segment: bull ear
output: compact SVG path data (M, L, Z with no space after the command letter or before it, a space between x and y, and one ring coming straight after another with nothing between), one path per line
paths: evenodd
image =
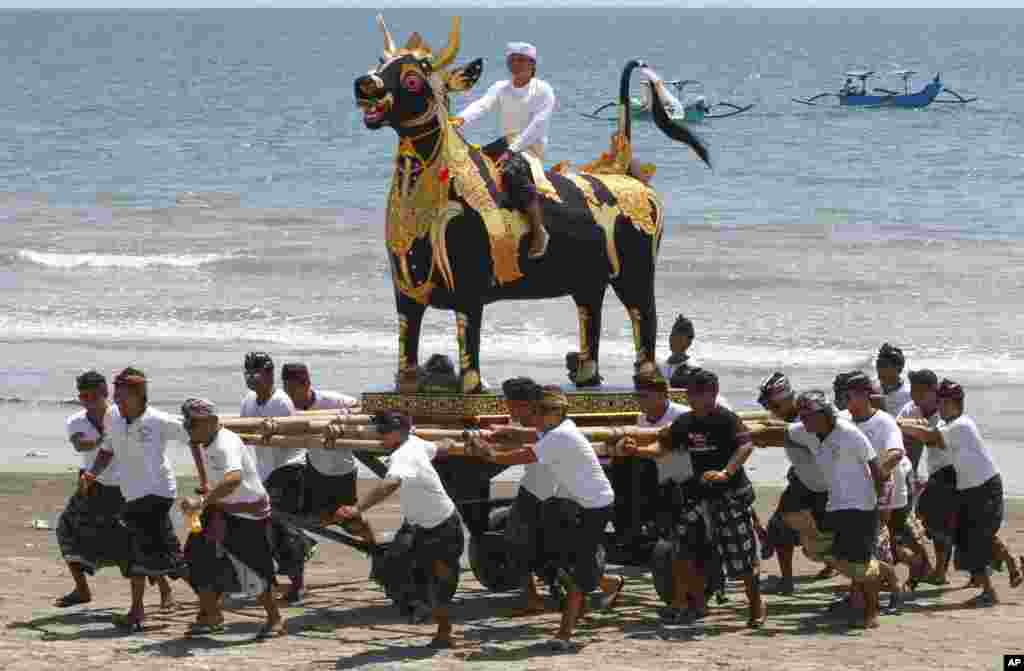
M447 76L446 87L449 92L463 92L468 90L474 86L481 77L483 68L483 59L478 58L461 67L449 70Z

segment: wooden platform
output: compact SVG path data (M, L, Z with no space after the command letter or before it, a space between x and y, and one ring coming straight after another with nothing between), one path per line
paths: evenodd
M435 393L430 394L397 392L393 388L366 391L361 394L362 413L373 414L388 411L395 411L411 415L415 421L436 420L477 422L483 418L508 415L508 409L500 391L477 394ZM634 390L630 387L614 387L604 386L592 389L578 389L570 385L562 385L570 403L569 416L589 416L612 419L618 416L626 423L635 423L636 416L640 411ZM686 392L681 389L674 389L669 392L670 399L677 402L686 403Z

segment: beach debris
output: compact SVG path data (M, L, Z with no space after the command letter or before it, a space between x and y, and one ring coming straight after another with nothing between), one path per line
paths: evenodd
M48 520L38 518L33 520L32 520L30 524L31 528L42 530L48 530L52 528Z

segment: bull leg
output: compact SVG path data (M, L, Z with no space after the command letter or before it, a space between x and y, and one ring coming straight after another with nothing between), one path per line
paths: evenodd
M657 319L653 290L653 286L644 294L638 295L621 288L621 282L613 285L617 295L625 306L631 322L636 355L635 370L638 375L651 375L657 371L655 355L656 351Z
M601 326L602 308L605 288L603 285L598 293L587 296L573 295L574 300L577 306L579 325L579 353L575 379L576 387L600 386L602 379L599 373L598 360Z
M399 316L398 371L396 377L397 386L400 391L416 391L417 386L418 352L422 319L427 306L417 302L397 291L396 299Z
M479 367L480 334L482 319L483 305L477 305L456 311L457 336L459 351L460 375L462 393L475 393L480 391L481 383Z

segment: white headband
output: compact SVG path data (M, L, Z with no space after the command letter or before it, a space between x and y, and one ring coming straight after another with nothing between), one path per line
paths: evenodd
M536 62L537 58L537 48L527 42L509 42L506 47L506 58L513 55L522 55L527 57Z

